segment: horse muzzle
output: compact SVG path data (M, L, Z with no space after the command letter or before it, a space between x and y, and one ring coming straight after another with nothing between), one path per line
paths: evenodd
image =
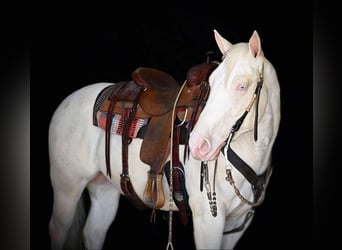
M195 133L192 133L190 137L189 144L189 146L192 157L198 160L203 161L209 161L216 160L218 157L221 149L224 145L225 142L216 143L212 141L205 137Z

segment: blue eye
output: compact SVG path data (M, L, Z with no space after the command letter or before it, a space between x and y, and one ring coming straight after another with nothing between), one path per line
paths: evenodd
M246 83L239 83L238 86L238 90L242 91L246 90L248 86L247 85Z

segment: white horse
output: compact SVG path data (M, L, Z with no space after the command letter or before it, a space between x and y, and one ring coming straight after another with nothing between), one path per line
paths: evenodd
M190 135L189 142L190 154L188 159L183 163L187 190L193 223L195 244L197 249L233 249L251 222L253 215L253 208L262 202L270 174L271 152L278 131L280 119L280 89L275 69L263 54L259 34L255 30L247 43L231 44L214 29L216 42L223 56L219 66L209 75L210 93L205 106ZM79 89L66 98L55 111L50 124L49 138L50 173L54 194L53 211L49 225L52 250L62 249L66 241L68 230L71 226L79 200L85 188L89 193L91 205L83 231L84 246L88 249L102 249L107 231L114 219L118 209L119 199L122 194L120 183L122 152L120 135L112 134L110 150L111 154L111 178L106 174L105 153L105 134L104 130L92 124L92 115L94 102L100 91L112 83L97 83ZM146 183L149 166L140 160L139 156L142 140L137 138L129 144L128 161L131 182L138 196L142 199ZM266 176L258 187L237 168L238 164L247 165L255 172L256 176L267 172ZM201 162L206 175L205 182L205 190L200 191ZM178 210L177 206L167 199L161 210ZM164 175L162 182L166 198L170 195L169 186ZM181 145L179 158L183 159L183 146Z

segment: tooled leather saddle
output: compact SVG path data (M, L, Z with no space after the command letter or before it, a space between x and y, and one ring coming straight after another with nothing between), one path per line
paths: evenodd
M183 224L186 224L186 208L183 198L179 199L182 194L181 186L182 165L180 161L178 148L181 143L185 145L184 159L189 153L187 144L189 135L204 105L209 93L208 77L217 66L218 62L207 62L194 66L188 70L183 87L169 74L154 68L140 67L132 72L132 80L109 85L100 92L94 104L93 117L93 124L99 126L98 118L100 113L106 114L104 122L105 136L105 154L107 174L111 178L110 157L110 135L113 128L113 119L119 116L121 120L119 124L122 141L122 162L121 187L123 194L139 209L151 208L158 209L164 205L165 200L162 181L167 159L169 157L171 141L173 146L172 165L167 168L173 167L174 199L183 219ZM135 192L129 176L128 159L128 146L136 136L143 140L140 151L140 159L150 166L147 182L142 201ZM144 121L142 126L137 128L138 121ZM171 129L174 129L173 138L171 138Z

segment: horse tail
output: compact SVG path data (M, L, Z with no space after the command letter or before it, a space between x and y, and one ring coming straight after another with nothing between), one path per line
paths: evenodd
M65 244L65 245L64 249L69 250L82 250L86 247L84 247L83 234L83 228L85 224L86 216L86 192L84 191L81 196L79 200L76 208L74 217L73 222L70 228L69 228L67 240Z

